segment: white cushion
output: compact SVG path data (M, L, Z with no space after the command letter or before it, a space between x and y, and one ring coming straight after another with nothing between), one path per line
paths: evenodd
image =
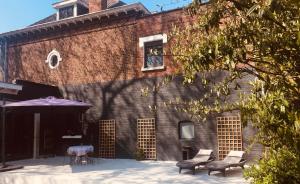
M198 153L196 154L199 155L211 155L213 151L214 150L200 149Z
M243 151L230 151L228 155L226 156L229 157L238 157L242 158L245 152Z

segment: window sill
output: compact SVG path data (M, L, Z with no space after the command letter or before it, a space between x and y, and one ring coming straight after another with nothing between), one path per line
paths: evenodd
M160 70L164 70L165 68L165 66L158 66L160 67L156 67L142 68L141 71L144 72L151 71Z
M180 141L194 141L196 139L194 138L179 138Z

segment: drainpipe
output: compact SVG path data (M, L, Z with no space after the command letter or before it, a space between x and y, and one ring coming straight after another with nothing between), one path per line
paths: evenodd
M2 125L1 130L2 130L1 134L2 136L1 141L2 139L2 150L1 148L2 154L2 165L3 169L6 165L5 160L6 160L5 155L5 128L6 130L5 121L5 114L6 116L5 108L3 107L2 110L2 117L1 115ZM5 47L2 49L0 50L4 52L0 54L3 55L3 73L4 71L3 78L3 82L7 82L7 40L5 39L2 43L2 47ZM2 105L4 106L6 103L6 100L3 93L2 96Z
M2 150L1 148L2 152L2 166L3 168L6 167L5 158L6 160L5 155L5 130L6 126L5 125L5 109L3 106L2 111L2 128L1 126L2 132ZM3 99L3 105L5 105L5 99Z
M4 41L4 61L3 65L4 75L3 80L6 84L8 82L7 78L8 74L8 63L7 58L8 60L7 56L8 52L8 46L6 38Z

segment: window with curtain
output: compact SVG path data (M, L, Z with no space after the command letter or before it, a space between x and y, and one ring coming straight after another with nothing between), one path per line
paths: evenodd
M153 68L160 67L164 65L163 62L163 42L162 40L158 40L160 41L147 42L144 47L145 51L145 55L144 68Z

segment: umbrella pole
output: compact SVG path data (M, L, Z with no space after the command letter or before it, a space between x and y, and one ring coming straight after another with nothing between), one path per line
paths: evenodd
M5 124L5 115L6 115L5 111L5 107L3 107L2 110L2 119L1 117L2 121L2 126L1 130L2 128L2 134L1 132L2 136L2 137L1 141L2 139L2 145L1 143L2 147L1 151L2 149L2 155L1 153L2 157L2 167L4 168L6 166L5 159L6 159L5 156L5 127L6 129Z

